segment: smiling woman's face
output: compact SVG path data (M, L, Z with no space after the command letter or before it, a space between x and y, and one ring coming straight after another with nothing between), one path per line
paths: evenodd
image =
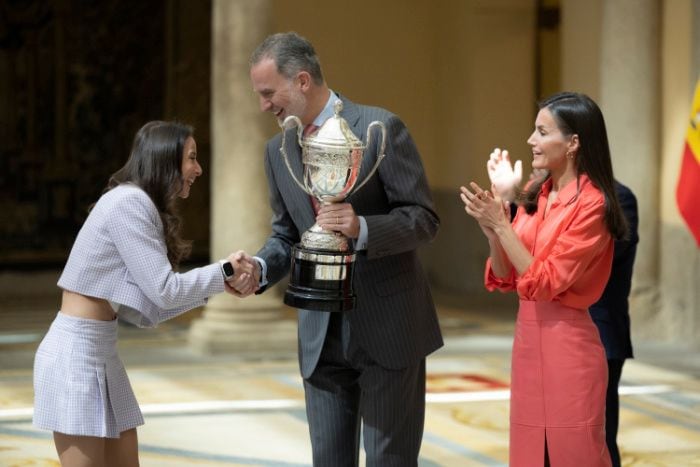
M567 163L566 155L570 148L572 139L570 135L564 135L557 125L556 121L548 108L543 108L539 112L536 118L535 125L535 129L526 142L532 147L533 160L532 165L533 169L544 169L557 172L563 169Z
M181 170L182 174L182 188L178 197L185 198L189 197L190 189L196 178L202 174L202 169L197 160L197 147L194 138L190 136L186 140L184 145Z

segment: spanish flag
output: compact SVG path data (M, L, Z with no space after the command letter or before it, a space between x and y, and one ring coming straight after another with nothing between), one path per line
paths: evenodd
M697 83L691 110L679 180L676 192L676 197L680 213L686 222L700 249L700 78Z

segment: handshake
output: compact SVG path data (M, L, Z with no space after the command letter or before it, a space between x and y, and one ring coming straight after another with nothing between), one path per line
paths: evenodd
M240 250L229 255L226 259L230 262L234 269L234 273L232 277L224 282L226 292L241 298L247 297L257 291L260 283L262 266L257 260L243 251Z

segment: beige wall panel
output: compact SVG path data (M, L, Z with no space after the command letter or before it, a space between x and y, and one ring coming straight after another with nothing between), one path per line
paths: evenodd
M530 166L530 150L525 142L533 126L535 104L534 87L534 1L500 2L473 1L459 3L454 11L446 12L440 34L441 42L451 45L439 48L442 52L439 68L440 86L438 95L442 133L437 140L442 168L439 187L456 193L458 186L472 180L487 184L485 163L493 147L508 148L516 158L522 159L528 171Z
M600 95L601 31L602 9L601 0L561 0L561 49L562 53L561 68L561 77L562 89L585 93L598 103Z

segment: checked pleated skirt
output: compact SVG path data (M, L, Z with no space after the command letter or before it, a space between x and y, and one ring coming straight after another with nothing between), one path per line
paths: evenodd
M122 363L117 353L117 341L118 321L100 321L69 316L59 312L38 348L34 363L34 391L35 395L33 423L35 427L71 435L118 438L121 432L143 424L144 420Z

